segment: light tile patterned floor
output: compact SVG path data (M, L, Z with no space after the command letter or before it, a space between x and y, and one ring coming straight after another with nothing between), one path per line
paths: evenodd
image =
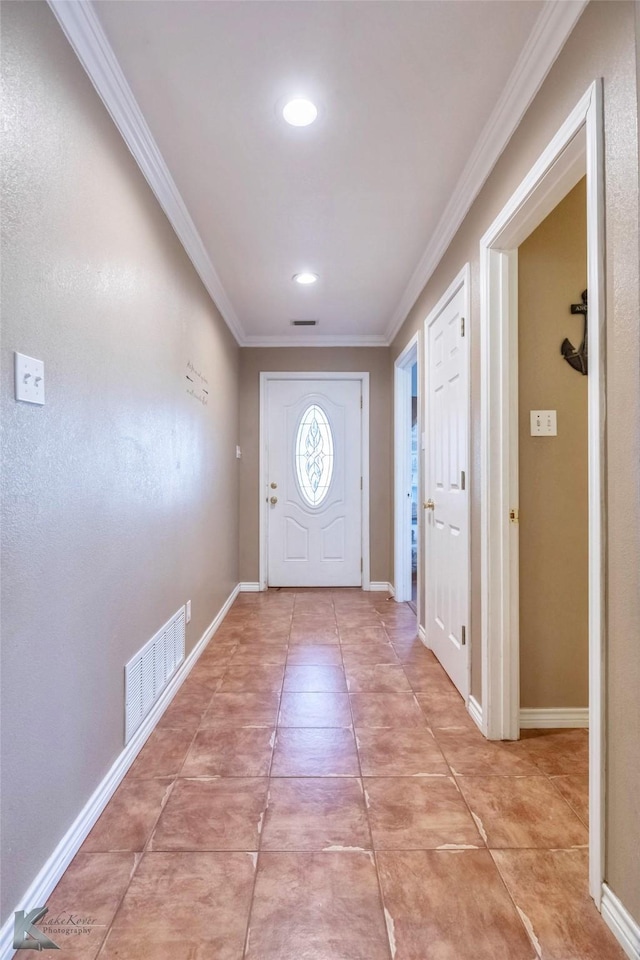
M571 960L623 960L623 955L587 894L587 734L584 730L528 731L519 743L489 743L480 735L441 667L416 637L413 613L383 596L354 590L284 590L241 595L162 719L48 902L50 916L64 910L95 919L90 933L64 939L62 956L92 960L379 960Z

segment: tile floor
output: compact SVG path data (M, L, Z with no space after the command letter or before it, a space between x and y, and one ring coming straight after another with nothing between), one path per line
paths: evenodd
M416 637L412 611L380 595L351 591L300 590L241 595L162 719L49 900L49 917L67 910L93 919L89 933L62 938L62 955L83 960L442 960L623 960L623 955L587 894L587 732L582 730L528 731L519 743L489 743L482 738L442 669Z

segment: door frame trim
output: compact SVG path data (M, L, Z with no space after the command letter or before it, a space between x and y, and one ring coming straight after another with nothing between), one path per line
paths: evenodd
M472 580L471 557L471 426L472 420L470 367L472 342L471 337L471 267L468 261L458 273L424 320L424 429L428 428L427 406L428 400L427 382L429 367L428 344L428 329L461 289L464 299L465 333L467 344L465 370L467 402L466 484L467 500L467 541L467 595L466 599L467 655L467 696L464 701L468 708L471 694L471 669L473 634L471 622L471 598ZM426 558L427 542L426 521L423 526L424 532L423 543L425 578L425 609L424 613L425 635L425 645L428 645L428 633L426 629L428 600L427 577L428 564ZM425 498L428 494L426 487L428 475L428 441L423 449L423 491Z
M605 307L604 180L602 80L592 83L480 241L481 321L481 444L481 575L482 695L483 732L491 739L516 739L519 734L518 552L517 527L509 521L509 510L518 506L517 471L517 316L517 248L587 171L587 255L589 363L588 404L589 519L589 878L591 895L599 908L604 874L605 716L605 560L606 556L605 453Z
M407 429L407 414L411 414L411 367L417 363L418 401L417 421L418 443L418 510L421 499L422 475L421 439L422 433L421 370L422 366L420 332L417 331L394 362L394 576L395 601L404 602L411 600L411 563L410 510L407 506L406 489L411 480L407 466L410 456L410 433ZM421 517L418 511L417 574L416 618L420 625L422 568L421 545ZM407 517L410 522L407 529Z
M259 590L266 590L268 579L268 516L266 507L268 486L267 467L267 435L266 416L268 383L273 380L357 380L361 381L362 397L361 440L362 496L361 550L362 562L362 590L371 590L370 569L370 467L369 455L370 437L369 420L370 398L370 372L287 371L283 372L260 371L259 460Z

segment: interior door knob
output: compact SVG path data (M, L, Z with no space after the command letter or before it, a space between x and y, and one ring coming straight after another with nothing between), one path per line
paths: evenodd
M277 504L278 500L279 499L275 496L272 496L270 499L270 503L273 505Z
M435 503L432 499L428 499L423 505L425 510L426 509L433 510L435 509Z

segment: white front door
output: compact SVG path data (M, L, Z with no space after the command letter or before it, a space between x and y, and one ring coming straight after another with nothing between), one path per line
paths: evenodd
M269 586L360 586L362 582L362 467L361 462L362 412L361 408L362 384L360 380L268 379L266 398L266 476L263 491L267 504L267 582Z
M468 491L468 341L464 325L465 288L464 283L440 310L437 306L425 323L426 371L425 519L426 565L426 630L427 642L464 698L469 694L468 648L465 637L468 631L469 549Z

